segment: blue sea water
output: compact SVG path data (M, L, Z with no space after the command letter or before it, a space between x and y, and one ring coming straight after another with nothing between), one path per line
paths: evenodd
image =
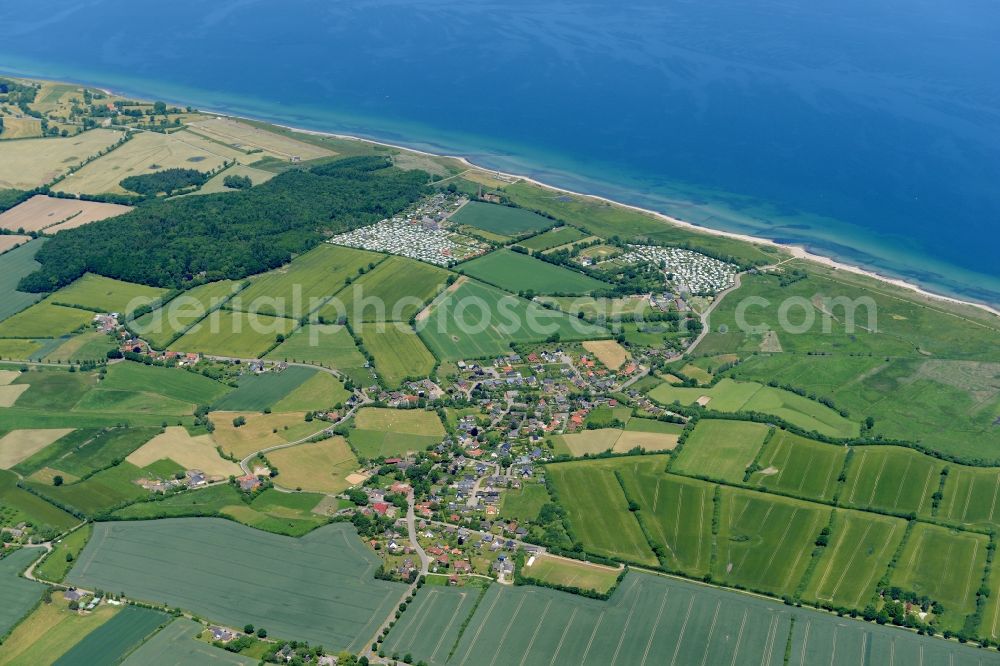
M1000 305L1000 4L990 0L844 0L835 3L773 0L176 0L165 4L115 0L4 0L0 5L0 70L104 85L122 91L316 129L351 133L468 157L475 162L656 209L701 224L804 245L817 252L920 283L931 290Z

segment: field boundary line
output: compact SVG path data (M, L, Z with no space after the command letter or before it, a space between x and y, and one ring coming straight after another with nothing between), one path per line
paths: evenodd
M749 610L744 608L744 611L737 638L734 647L734 651L730 666L736 666L738 655L747 617Z
M566 637L575 619L575 617L579 609L575 607L565 627L555 651L549 663L549 666L554 666L562 647Z
M772 615L769 625L769 629L765 646L761 661L762 665L769 663L773 654L774 646L777 637L778 623L779 619L777 615Z
M502 593L498 590L496 595L480 624L475 634L470 641L469 646L465 655L462 659L462 663L465 663L469 656L473 647L478 640L483 628L486 624L493 611L495 606Z
M443 630L434 650L431 655L431 660L435 661L438 653L446 636L465 601L467 593L462 591L460 594L461 599L444 630Z
M594 639L606 615L606 612L602 612L592 631L591 635L588 641L587 646L581 660L581 664L585 664Z
M497 646L496 651L490 663L490 666L494 665L502 650L503 644L514 622L518 617L518 615L528 595L523 595L520 600L517 607L511 616Z
M920 499L915 511L916 512L920 511L927 496L927 491L933 477L934 477L933 469L926 475L925 480L921 494ZM899 493L903 489L901 487ZM971 483L970 485L970 491L971 489Z
M626 634L639 599L639 593L637 590L624 625L621 632L617 646L611 661L611 666L614 666L617 659Z
M805 662L805 658L811 627L811 619L807 619L801 646L800 655L799 665L804 666Z
M693 594L690 599L685 617L680 631L676 640L675 648L670 662L672 666L676 663L685 632L688 624L695 599ZM662 604L661 606L661 613L662 611ZM645 659L643 661L644 664Z
M708 635L705 642L705 648L700 666L706 666L711 646L711 642L714 635L714 631L716 626L719 612L722 603L721 600L717 602L713 615L712 621Z
M657 631L659 627L659 622L669 594L669 588L664 594L655 621L644 651L641 666L645 665L646 661ZM694 597L692 594L692 601Z
M989 521L992 521L996 507L996 503L998 495L998 491L1000 491L1000 473L998 473L995 481L993 497L990 512L988 518Z
M541 616L537 624L520 662L520 666L524 666L543 623L549 609L552 603L552 599L550 598L542 611Z
M884 471L888 456L884 455L882 457L882 462L873 484L867 505L872 506L874 502L874 499L878 489L881 477ZM908 472L905 471L903 476L904 480ZM908 466L911 461L908 461Z

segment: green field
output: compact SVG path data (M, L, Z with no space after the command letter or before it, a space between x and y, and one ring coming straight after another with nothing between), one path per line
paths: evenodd
M459 268L462 272L484 282L512 292L518 293L528 291L544 294L586 294L592 291L610 287L610 285L586 275L564 267L555 265L527 255L505 249L500 249L462 264Z
M714 484L663 473L666 458L662 456L635 457L635 465L620 470L629 497L641 506L638 517L653 543L660 546L662 551L661 561L669 570L682 572L693 577L700 577L709 572L712 543L712 525Z
M738 382L725 378L711 388L696 388L673 386L666 382L649 392L649 397L658 402L667 405L677 401L681 404L692 405L701 397L709 397L706 409L728 413L746 411L760 412L777 416L800 428L832 437L848 438L859 435L859 425L845 418L825 405L782 389L763 385L756 382Z
M525 522L536 520L543 505L551 501L548 492L544 485L536 483L523 483L521 488L508 490L502 494L500 514L504 519Z
M464 206L451 216L451 221L460 225L469 225L490 232L506 236L516 236L529 232L538 231L555 224L554 220L543 217L524 209L480 202L472 201Z
M99 384L100 388L153 393L176 400L198 404L210 404L231 390L229 387L195 372L183 369L164 368L126 361L109 366L104 380Z
M213 410L230 411L262 411L274 406L301 386L319 372L315 369L298 366L290 366L280 372L270 371L259 374L251 374L240 377L238 381L238 388L222 397L212 405Z
M204 630L202 625L186 618L177 618L170 623L128 656L122 663L127 666L176 666L182 664L186 665L209 666L215 664L224 665L253 666L258 661L213 646L197 639L198 634Z
M539 301L553 305L559 309L574 315L581 312L587 317L613 319L618 319L625 315L640 315L648 313L651 308L648 297L641 296L618 298L591 297L585 296L571 296L569 297L538 297Z
M522 575L536 581L547 584L592 591L604 594L608 593L616 584L622 569L573 559L542 554L527 559L531 564L524 567L521 572Z
M570 226L560 226L532 237L519 241L517 244L535 252L540 252L578 241L587 237L587 235L575 228Z
M233 281L223 280L195 287L177 296L160 308L139 317L130 323L130 328L156 349L164 349L174 340L209 313L219 308L234 294L238 292L239 284Z
M143 471L127 462L123 462L118 465L97 473L84 480L57 486L46 483L29 481L25 484L39 495L52 500L88 516L94 516L120 504L146 497L149 493L133 481L143 476Z
M842 469L847 452L845 447L810 440L784 430L776 429L774 435L765 445L758 459L759 470L751 475L749 481L751 485L804 497L826 500L831 500L835 494L838 477Z
M587 552L655 567L659 562L651 550L636 518L628 509L628 502L614 472L618 470L627 470L636 463L630 457L553 464L546 467L547 474L555 488L575 540L581 541Z
M170 616L161 612L129 605L125 607L105 623L95 629L53 663L58 666L111 666L117 664L157 628L169 621Z
M1000 527L1000 470L968 467L957 465L948 465L949 472L938 511L938 518L968 526L989 527Z
M370 323L361 327L359 332L365 348L374 358L376 370L388 388L398 388L408 378L420 378L430 374L436 363L435 357L416 333L407 325L396 323Z
M551 335L558 334L562 340L604 339L609 335L605 329L552 310L475 281L466 281L435 305L428 319L418 323L418 331L429 348L441 360L451 360L487 358L509 352L511 342L523 343L543 341Z
M351 334L344 326L311 324L300 328L283 343L267 355L267 359L309 363L339 370L352 375L363 369L366 361L358 350Z
M852 448L852 458L847 469L847 480L840 497L840 503L858 508L874 508L899 514L930 515L933 494L938 490L941 470L946 463L909 449L890 446L868 446Z
M941 620L943 628L960 629L965 615L975 611L977 589L982 579L986 561L988 539L986 535L952 531L936 525L917 523L913 527L899 560L890 577L890 584L920 595L926 595L944 605L945 612Z
M96 524L94 536L67 579L76 585L121 590L135 598L178 606L232 627L249 623L266 628L271 635L307 641L334 650L360 650L402 596L405 586L372 578L380 560L364 546L350 525L340 524L327 525L299 539L273 535L220 519L193 518L152 521L136 521ZM163 551L162 543L171 543L169 555Z
M90 324L94 316L92 312L54 304L49 299L35 304L14 314L0 323L0 337L15 338L54 338L66 336Z
M34 571L36 577L46 581L55 582L61 582L88 541L92 532L92 526L88 524L63 537L57 542L53 542L53 549L37 567ZM73 560L66 559L71 555Z
M68 434L14 466L14 471L27 476L43 468L48 467L78 478L110 466L117 460L121 460L158 434L161 429L150 427L102 429L78 429Z
M731 483L742 483L746 469L750 466L764 442L769 430L765 424L738 421L701 419L691 433L672 465L672 470L682 474L707 477Z
M45 239L37 239L33 241L0 255L0 322L39 300L42 294L19 292L16 288L21 278L33 272L39 268L40 264L34 260L34 256L44 243Z
M343 287L347 278L357 278L359 269L378 263L384 255L324 243L295 259L289 264L254 279L249 287L232 299L230 306L237 310L290 317L298 319L316 310Z
M373 270L356 280L352 284L336 294L335 298L318 312L322 321L336 322L345 316L357 327L363 322L386 321L408 321L430 301L446 283L449 272L441 268L399 256L390 256Z
M444 428L435 412L416 409L403 410L384 408L366 408L359 410L355 416L348 438L349 442L357 451L359 456L368 458L402 456L410 452L424 450L427 446L439 443L445 435Z
M314 374L297 388L274 405L273 410L277 412L289 412L316 411L330 408L347 401L351 394L344 387L343 383L330 373L321 371Z
M105 312L114 312L128 315L138 308L158 301L169 290L125 282L89 273L51 295L51 302Z
M30 522L38 527L50 527L61 531L68 529L79 522L74 516L52 505L35 495L17 486L17 475L7 470L0 470L0 505L10 513L11 519L4 521L14 525L21 521Z
M721 491L720 524L717 538L718 550L712 571L713 579L731 585L738 585L779 596L792 594L808 565L815 541L830 517L830 508L782 497L726 487Z
M191 353L203 353L208 355L239 358L258 358L266 352L275 344L278 335L288 337L296 327L296 323L293 319L271 317L260 313L255 315L227 310L219 310L211 314L193 327L184 335L169 346L169 350Z
M802 596L816 603L860 609L865 607L875 593L876 584L884 573L905 532L906 524L902 519L868 513L839 509L834 512L829 545L824 550Z
M402 655L410 652L431 664L444 664L460 636L465 622L470 615L483 590L480 586L468 586L459 588L431 585L425 585L417 594L415 600L394 627L383 645L387 654L398 653Z
M43 360L47 362L64 362L95 361L102 362L107 359L107 353L117 347L116 341L107 334L95 329L86 331L82 333L60 341L51 351L46 351Z
M31 610L41 597L45 589L44 585L19 577L28 566L42 555L43 550L35 548L24 548L8 554L0 560L0 598L3 602L0 606L0 638L5 637L12 628Z

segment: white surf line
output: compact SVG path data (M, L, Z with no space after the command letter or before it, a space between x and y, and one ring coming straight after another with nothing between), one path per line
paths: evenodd
M680 649L691 613L695 599L695 597L692 593L688 606L686 614L684 618L680 632L676 640L675 648L672 657L670 664L673 666L676 664ZM662 613L662 604L660 610ZM645 658L642 662L645 663Z
M527 647L520 662L520 666L524 666L531 652L531 650L550 607L552 603L552 599L550 597L544 608Z
M502 647L505 640L524 603L527 598L527 594L521 598L517 607L511 616L503 633L498 644L496 651L493 658L490 662L490 666L494 665L502 650Z
M603 622L606 612L602 612L599 617L596 623L589 639L584 653L581 659L581 664L585 664L593 642L599 628Z
M448 623L442 632L440 637L431 655L431 661L435 661L438 653L446 637L459 613L465 600L465 598L468 593L462 591L461 595L461 599Z
M574 621L579 608L574 608L561 636L560 640L556 647L555 651L549 663L549 666L554 666L565 640Z
M462 658L461 663L465 663L469 656L483 629L486 625L493 611L495 606L501 595L499 591L494 598L482 621L480 623L475 634L471 640L467 649L465 656Z
M807 647L809 636L811 629L811 620L807 620L803 637L802 645L801 647L799 665L801 666L805 666L805 659Z
M622 629L617 646L611 661L611 666L614 666L615 662L616 662L626 634L639 599L639 593L637 591L628 615L624 626Z
M706 666L708 659L712 640L722 602L718 601L714 611L713 616L708 635L705 642L705 649L703 654L703 658L701 662L701 666Z
M668 598L670 590L668 588L665 592L661 600L661 603L651 632L645 648L640 666L644 666L645 664L657 631L659 627L660 620Z
M749 609L745 609L743 614L742 619L734 648L734 652L732 658L730 666L736 666L742 638Z

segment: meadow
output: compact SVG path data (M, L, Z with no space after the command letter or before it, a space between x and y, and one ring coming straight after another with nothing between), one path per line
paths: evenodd
M464 206L451 216L451 221L457 224L472 226L486 231L505 236L512 237L531 232L536 232L555 224L554 220L543 217L527 210L505 206L474 201L471 201Z
M502 494L500 509L500 514L503 518L520 522L524 522L536 520L543 505L550 502L548 491L543 484L526 482L518 489L511 489Z
M600 460L560 463L547 466L546 471L556 491L560 503L566 511L566 518L575 540L581 541L587 552L649 566L657 566L657 559L651 550L636 518L628 509L628 502L620 484L614 474L615 470L626 470L635 463L629 457Z
M543 554L535 556L530 566L526 566L521 570L522 575L544 583L595 591L599 593L606 593L614 587L621 570L617 568L550 555Z
M280 473L273 479L277 485L287 489L326 493L340 493L352 485L346 480L347 476L358 470L359 464L347 442L342 437L336 436L318 442L301 444L293 447L277 450L266 454L268 460Z
M274 346L279 336L287 337L296 329L296 323L293 319L282 318L261 314L252 315L245 313L226 310L219 310L212 313L195 325L181 337L169 345L169 350L190 353L203 353L208 355L246 359L260 357Z
M55 338L67 336L89 325L93 319L94 313L79 309L53 304L49 299L20 310L0 323L0 337L13 338Z
M517 297L490 286L473 281L465 281L436 304L426 320L418 321L418 331L430 350L441 360L452 360L489 358L509 351L511 343L540 342L555 334L565 341L604 338L609 335L605 329L570 317L563 313L546 309L537 304Z
M784 430L776 429L773 436L768 440L758 458L758 470L750 476L748 483L753 486L799 496L830 501L837 490L837 481L847 454L847 448L810 440Z
M413 451L422 451L429 445L440 443L446 432L435 412L416 409L396 409L367 407L359 410L355 415L348 439L360 456L367 458L402 456Z
M42 138L0 142L0 189L14 189L29 190L48 183L59 176L118 141L123 136L121 132L102 129L95 129L72 137Z
M59 666L71 666L87 664L115 664L119 662L158 628L170 621L170 616L162 612L136 606L127 605L107 621L85 636L53 663Z
M309 423L304 421L305 412L263 414L259 412L231 412L217 411L211 413L210 418L215 426L212 436L223 451L240 459L262 449L296 440L317 433L323 429L324 424L320 422ZM238 427L234 426L233 421L240 417L245 418L245 424Z
M207 181L201 188L190 194L192 195L213 194L223 192L235 191L225 185L225 179L230 176L239 176L250 178L253 185L257 185L267 182L276 175L276 173L244 165L236 164L218 173Z
M746 470L755 459L769 432L769 427L763 424L739 421L702 419L697 424L673 462L672 469L678 473L712 478L730 483L742 483Z
M294 157L303 160L308 160L334 156L335 152L317 144L299 140L287 135L269 131L260 127L228 118L212 118L192 123L189 131L205 135L214 141L226 144L240 150L258 150L285 160L290 160Z
M374 359L376 370L388 388L399 388L407 378L419 378L430 374L436 363L435 357L416 333L407 325L396 323L371 323L358 328L364 346Z
M331 373L321 371L314 374L297 388L291 392L274 405L274 411L283 412L320 411L338 406L347 401L351 394L340 380Z
M176 400L202 404L211 404L231 390L229 387L195 372L183 369L157 367L129 361L109 365L105 377L98 386L104 389L111 389L152 393Z
M364 357L358 350L351 334L344 326L332 325L309 324L297 330L276 348L267 354L267 359L301 362L321 365L354 375L359 369L363 369L366 362Z
M218 648L197 639L198 634L204 630L203 625L186 618L176 618L126 657L122 664L129 666L175 666L179 664L230 664L236 666L252 666L258 662L253 659Z
M706 409L731 413L745 411L757 412L774 415L806 431L814 431L826 436L842 438L857 437L860 429L858 423L848 420L832 409L818 402L782 389L763 385L756 382L737 382L726 377L710 388L695 388L674 386L666 382L650 391L649 397L666 406L676 401L685 405L692 405L702 398L707 398Z
M17 476L12 472L5 470L0 470L0 503L10 510L14 524L21 521L30 522L39 527L49 527L59 530L66 530L80 522L74 516L56 507L34 494L17 486Z
M262 411L273 407L317 374L317 370L300 366L290 366L280 372L270 371L259 374L253 373L241 376L237 381L238 388L224 395L212 404L213 410L230 411Z
M541 252L578 241L588 237L587 235L574 227L566 225L554 228L532 237L520 240L517 244L534 252Z
M142 470L127 462L122 463L97 473L84 480L58 486L36 481L27 481L26 486L39 495L86 516L93 517L121 504L142 499L149 493L133 481L145 476Z
M318 311L322 321L337 321L344 315L359 329L361 322L388 321L408 322L445 286L450 272L436 266L399 256L390 256L373 269L336 294L332 301Z
M61 582L88 541L92 533L92 526L88 524L73 531L52 544L54 548L34 570L35 576L43 580L53 582Z
M640 448L647 452L672 451L676 446L684 427L679 424L668 423L642 418L631 418L612 448L615 453L626 453L636 448Z
M561 297L541 296L538 300L570 314L583 313L585 317L611 319L619 318L623 315L641 315L647 313L651 308L648 298L640 296L617 298L578 296Z
M830 509L823 506L782 497L726 487L721 488L719 528L717 539L718 551L712 571L713 579L732 585L739 585L779 596L793 594L808 565L815 541L830 518Z
M51 664L88 635L107 622L120 611L119 607L102 604L89 614L82 614L68 609L66 601L58 594L54 594L52 603L39 605L35 611L19 624L5 641L0 652L0 665Z
M219 308L240 289L236 281L222 280L197 286L184 292L159 308L143 315L130 322L130 328L156 349L162 350L209 313Z
M555 436L553 440L557 452L564 452L575 457L580 457L584 455L601 453L612 449L623 434L622 430L611 428L584 429L578 432Z
M406 586L372 578L380 560L361 543L351 525L330 524L298 539L274 535L214 518L184 518L167 520L96 523L95 534L67 579L75 585L121 590L132 597L179 607L234 627L250 622L276 636L307 641L334 650L360 650L402 595ZM160 544L168 542L173 546L167 556Z
M43 551L35 548L24 548L13 552L0 559L0 597L5 601L0 606L0 638L4 637L22 618L28 614L41 597L45 587L41 584L19 577L25 568L41 556Z
M993 468L976 468L957 465L948 465L948 473L937 515L941 519L952 521L963 526L971 526L983 528L1000 528L1000 470Z
M505 249L500 249L462 264L458 268L461 272L488 284L516 293L530 291L543 294L586 294L596 290L610 287L610 285L584 274L564 267L551 264L527 255Z
M933 495L939 488L941 470L945 463L910 449L890 446L868 446L852 448L852 458L847 469L847 479L840 497L841 504L858 508L873 508L901 515L930 515Z
M47 362L71 362L90 361L101 362L107 360L107 353L117 347L113 338L107 334L96 330L89 330L66 339L60 339L51 351L45 354L43 359Z
M28 475L45 468L51 468L63 473L67 480L72 477L79 478L108 467L118 460L122 460L155 436L160 430L149 427L136 427L134 428L111 428L103 430L87 429L78 430L58 440L50 446L24 461L15 467L15 471Z

